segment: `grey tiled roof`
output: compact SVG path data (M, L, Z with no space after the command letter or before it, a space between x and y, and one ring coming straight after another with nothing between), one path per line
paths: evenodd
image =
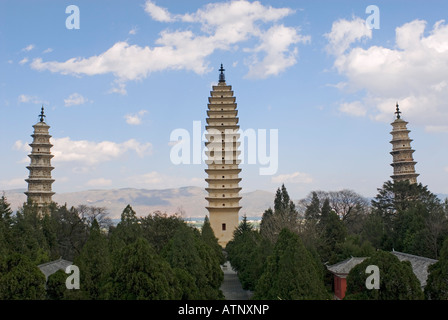
M428 273L428 267L438 261L433 259L395 251L390 252L395 255L400 261L409 261L411 264L414 273L420 282L422 289L426 284ZM346 277L352 268L364 261L368 257L352 257L350 258L330 266L327 266L327 269L334 274L340 277Z
M344 277L349 273L352 268L364 261L367 257L352 257L343 261L330 266L327 266L327 269L334 274Z
M74 264L70 261L65 260L61 258L60 259L42 264L37 266L45 276L47 280L50 275L51 275L59 270L61 270L65 271L67 266Z
M413 271L416 276L420 282L423 288L426 284L428 273L428 267L438 261L433 259L428 258L395 251L390 252L395 255L401 261L408 261L411 263Z

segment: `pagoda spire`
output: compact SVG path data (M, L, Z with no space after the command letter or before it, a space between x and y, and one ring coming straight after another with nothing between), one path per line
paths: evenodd
M397 119L401 119L400 118L401 111L400 113L398 102L396 104L396 110L395 114L397 115Z
M41 112L39 116L40 120L40 122L44 122L44 118L47 116L44 114L44 108L42 104Z
M221 66L219 70L220 71L219 78L219 83L225 83L225 73L224 75L225 68L224 70L223 65L221 62Z

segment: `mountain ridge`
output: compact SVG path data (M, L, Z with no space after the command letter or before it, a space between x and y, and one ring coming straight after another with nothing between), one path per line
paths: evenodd
M138 216L145 216L156 211L166 212L168 214L172 214L177 213L186 218L194 218L203 217L209 213L206 209L207 202L205 199L207 193L204 188L191 186L186 187L159 189L121 188L115 189L91 189L77 192L57 193L53 196L53 200L60 205L66 204L70 207L76 207L82 204L99 207L103 207L107 208L112 219L120 218L121 213L126 206L130 204L136 212ZM253 217L261 216L266 209L273 206L275 194L264 190L256 190L240 194L242 195L240 216L245 215ZM25 189L13 189L4 191L6 199L11 205L11 210L16 211L26 200Z

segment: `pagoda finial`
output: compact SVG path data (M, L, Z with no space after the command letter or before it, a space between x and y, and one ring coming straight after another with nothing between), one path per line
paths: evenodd
M400 113L398 102L396 104L396 110L395 114L397 115L397 119L401 119L400 118L401 111Z
M220 83L225 82L225 73L224 75L225 68L224 70L223 65L221 62L221 68L218 70L220 71L219 80Z
M42 106L40 116L39 114L40 119L40 122L44 122L44 118L46 117L44 113L44 107Z

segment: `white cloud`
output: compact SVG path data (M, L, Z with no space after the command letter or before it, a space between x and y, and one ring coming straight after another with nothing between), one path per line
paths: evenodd
M26 143L25 143L20 140L16 140L13 146L13 150L22 151L30 152L31 151L31 147Z
M13 188L26 188L26 183L25 181L26 177L22 178L15 178L8 180L0 180L0 190L2 190L8 188L8 189Z
M55 162L77 162L88 165L92 165L113 160L122 156L129 151L134 151L140 158L151 153L152 146L151 143L141 143L133 139L120 143L108 141L96 142L84 140L72 140L68 137L63 138L53 138L50 140L53 145L52 152Z
M129 114L125 115L126 123L130 124L131 125L140 125L142 120L143 114L144 116L147 112L147 110L140 110L140 111L134 114Z
M21 50L22 51L28 52L34 49L35 47L35 45L33 44L31 44Z
M271 182L279 184L280 183L293 183L304 184L308 184L314 182L310 174L298 172L293 172L295 173L288 174L284 174L276 176L271 178Z
M249 67L249 72L247 76L250 78L267 78L268 76L277 75L293 65L297 62L297 56L298 52L297 48L291 50L290 47L295 44L300 43L307 43L312 39L308 36L301 36L295 28L287 27L283 25L276 25L267 30L263 37L260 45L253 50L255 52L265 52L265 56L261 62L258 62L257 57L255 57Z
M126 95L127 94L126 85L124 82L120 81L114 81L114 86L110 89L108 93L117 93L122 95Z
M131 35L135 35L137 32L138 28L136 27L134 27L127 33Z
M78 93L73 93L66 99L64 99L64 103L68 108L68 106L79 105L83 104L89 101L89 100Z
M355 42L365 38L370 39L372 38L372 30L366 27L365 20L354 16L353 20L349 21L345 19L341 19L333 22L331 32L323 35L328 39L329 43L326 48L328 52L334 54L338 55L342 54L349 48L351 44Z
M174 19L167 9L158 6L151 1L147 0L145 4L145 12L146 12L150 15L152 19L161 22L170 22L174 21Z
M42 53L46 54L44 53L49 53L53 51L53 49L52 48L48 48L42 52Z
M335 58L334 67L339 73L347 78L347 88L356 91L365 92L362 102L366 109L365 114L378 121L390 121L394 119L395 103L399 103L403 118L412 121L413 125L430 126L425 130L429 131L440 130L440 126L446 126L446 120L448 116L448 109L445 104L448 99L448 26L442 21L438 21L425 36L426 22L421 20L414 20L396 28L395 46L390 48L376 45L365 48L358 47L348 48L355 40L363 36L346 35L347 39L339 38L340 49L335 49Z
M429 125L425 127L425 129L427 132L436 133L448 133L448 126L440 125L442 126L440 126Z
M22 95L19 95L18 100L19 103L24 103L41 104L49 104L47 101L43 100L36 96L32 96L24 94L20 94Z
M353 101L355 102L346 103L342 103L340 106L339 110L344 113L354 116L358 117L365 116L367 112L366 107L359 101Z
M201 75L210 71L207 59L216 50L238 50L238 44L253 39L259 39L259 45L255 48L245 50L253 54L249 66L250 70L248 76L265 77L278 74L296 63L297 57L297 44L309 41L309 37L300 35L298 28L285 27L284 25L272 25L281 19L293 13L293 9L285 8L275 8L263 5L259 2L250 2L246 0L234 0L234 1L209 4L193 13L178 15L173 15L166 9L158 6L152 1L146 1L145 10L154 20L162 22L179 21L188 24L184 29L162 31L154 46L141 46L124 41L118 42L102 53L87 58L79 57L72 58L63 62L53 61L44 62L41 57L34 59L30 65L33 69L41 71L46 70L63 74L80 75L97 75L111 73L115 76L118 87L114 87L110 92L125 94L124 82L145 78L152 72L167 70L189 70ZM196 33L192 31L191 24L199 23L201 31Z
M90 187L104 187L112 185L112 180L103 178L98 178L96 179L92 179L87 182L86 185Z
M24 58L18 62L20 63L18 64L22 65L28 62L30 60L26 57Z

